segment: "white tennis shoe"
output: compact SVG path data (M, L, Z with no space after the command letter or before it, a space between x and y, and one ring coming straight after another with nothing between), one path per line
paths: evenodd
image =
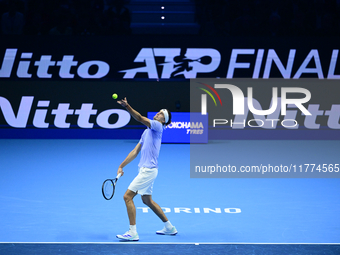
M122 240L129 241L139 241L139 237L137 231L136 233L132 233L129 231L128 230L125 234L121 235L117 235L116 237Z
M165 226L162 230L156 231L156 234L163 235L176 235L178 232L176 228L175 227L174 225L171 229L167 229Z

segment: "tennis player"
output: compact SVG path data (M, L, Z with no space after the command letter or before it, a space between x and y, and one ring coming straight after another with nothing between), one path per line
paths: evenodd
M158 158L160 149L163 130L165 126L171 123L171 113L166 109L160 110L151 120L143 116L129 105L126 98L125 98L117 102L127 110L135 120L147 126L147 128L143 133L139 142L133 150L128 155L124 161L120 165L118 169L117 174L121 173L122 177L124 173L123 168L133 160L141 151L141 155L139 165L139 173L131 183L124 195L124 199L126 206L130 225L129 229L125 234L116 236L117 238L128 241L139 241L139 236L136 227L136 211L133 198L140 193L143 203L150 207L155 214L164 222L164 229L155 232L158 234L165 235L177 235L177 230L170 222L159 205L152 200L152 193L154 180L156 179L158 172Z

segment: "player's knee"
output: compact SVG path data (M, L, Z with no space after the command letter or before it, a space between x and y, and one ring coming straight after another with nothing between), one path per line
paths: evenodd
M145 205L150 206L152 202L151 198L148 196L142 196L142 200Z
M126 194L124 194L123 198L125 202L129 199L128 198Z
M124 194L123 198L125 202L127 202L131 200L132 200L131 196L130 196L126 194Z
M123 198L125 202L128 202L133 200L137 193L130 190L127 190L124 195Z

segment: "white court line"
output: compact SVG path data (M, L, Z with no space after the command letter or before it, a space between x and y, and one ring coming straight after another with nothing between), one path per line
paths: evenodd
M116 242L0 242L0 244L163 244L179 245L182 244L194 244L192 245L199 244L217 245L221 244L238 245L242 244L247 245L340 245L340 243L258 243L236 242L150 242L128 241L123 241L119 242L120 241Z

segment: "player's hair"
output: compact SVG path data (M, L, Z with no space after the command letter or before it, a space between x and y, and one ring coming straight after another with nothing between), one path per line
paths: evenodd
M167 109L164 110L168 110L167 111L169 115L169 119L167 123L165 123L165 126L169 125L171 122L171 112Z

